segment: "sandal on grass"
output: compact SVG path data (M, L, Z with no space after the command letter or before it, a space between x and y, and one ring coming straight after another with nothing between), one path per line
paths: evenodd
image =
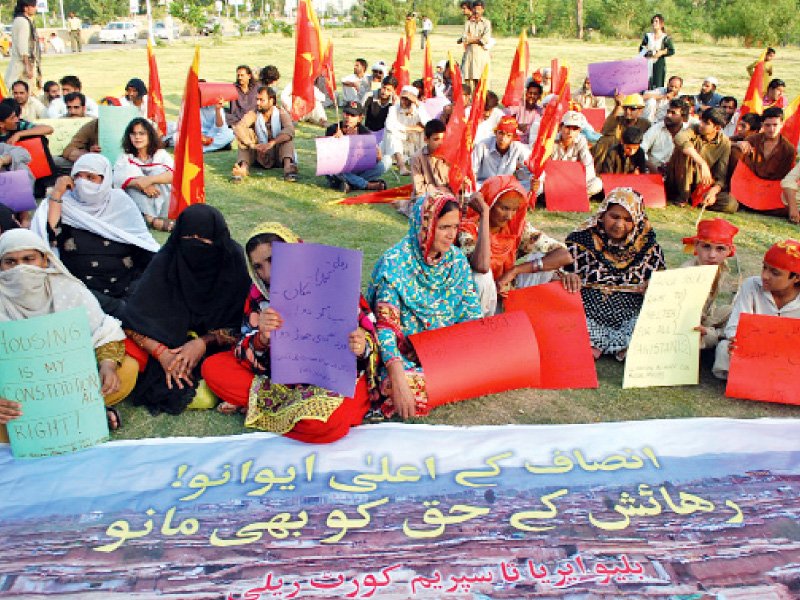
M286 172L283 177L285 182L296 182L298 178L297 174L293 172Z
M106 407L107 418L108 426L109 431L115 431L119 429L122 425L121 417L117 409L113 407Z
M231 415L243 412L243 408L233 404L222 401L215 409L220 413L226 415Z

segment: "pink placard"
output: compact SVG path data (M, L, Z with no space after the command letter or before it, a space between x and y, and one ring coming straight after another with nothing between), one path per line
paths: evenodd
M666 207L666 198L663 179L659 173L653 174L603 174L599 176L603 182L603 187L606 194L611 190L618 187L629 187L641 194L643 196L645 206L651 208L662 208Z
M595 96L601 96L612 97L617 93L624 95L641 92L648 89L649 79L647 59L640 57L626 60L592 63L588 65L588 73L591 83L592 91Z
M377 162L377 146L375 136L369 133L368 135L347 135L340 137L328 137L316 138L317 167L316 176L359 172L375 166Z
M20 170L5 172L0 172L0 203L8 207L14 212L22 212L36 209L36 203L33 192L33 184L26 170L22 169Z
M544 185L544 190L547 210L551 211L574 212L590 212L590 207L586 184L585 169L582 163L574 161L563 161L549 160L544 167L545 178Z

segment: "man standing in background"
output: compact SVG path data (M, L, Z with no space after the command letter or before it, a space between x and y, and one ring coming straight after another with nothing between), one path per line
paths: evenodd
M424 50L429 36L432 30L433 26L431 19L428 16L424 15L422 17L421 32L420 49Z
M76 15L74 12L70 12L67 22L67 27L69 34L71 48L71 52L82 52L82 45L81 32L82 22Z

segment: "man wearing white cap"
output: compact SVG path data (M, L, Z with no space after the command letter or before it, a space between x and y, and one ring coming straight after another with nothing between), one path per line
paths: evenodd
M717 92L718 81L713 75L705 78L701 86L700 92L695 97L695 114L701 114L708 108L713 108L718 107L723 97L720 93Z
M586 138L580 133L585 124L585 118L577 111L567 111L562 118L560 129L555 141L551 158L553 160L580 162L584 166L587 188L587 193L589 197L602 192L603 186L602 181L596 175L594 163ZM545 182L543 178L532 182L532 190L538 194L541 190L541 184Z
M414 86L406 85L401 88L399 101L390 107L386 118L383 145L382 149L385 156L391 156L394 161L400 175L411 175L405 163L422 148L424 126L429 119L426 112L420 109L418 96L419 92Z

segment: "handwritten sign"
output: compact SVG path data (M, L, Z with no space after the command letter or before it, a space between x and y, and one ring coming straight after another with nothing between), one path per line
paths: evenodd
M409 337L424 369L429 406L434 407L443 404L521 388L534 388L540 386L540 365L538 344L529 320L523 312L517 311L419 333Z
M81 118L69 118L41 119L36 121L36 124L47 125L53 128L53 133L47 136L49 141L49 148L52 155L56 156L60 156L71 141L80 128L93 119L89 117Z
M555 389L598 388L598 382L594 359L591 353L591 347L581 295L567 292L560 281L547 284L512 290L505 301L505 310L510 311L521 310L526 314L533 327L539 349L542 388Z
M8 207L14 212L30 211L36 209L36 204L33 192L33 184L26 170L15 170L17 171L0 172L0 203Z
M625 365L623 388L686 385L698 384L700 332L693 330L700 324L703 307L709 295L718 267L709 265L655 272L650 280L643 306L634 330Z
M585 168L580 162L568 161L548 160L544 167L545 179L544 184L546 209L550 211L577 212L590 212L590 207L586 183Z
M756 176L743 160L739 160L731 180L731 194L742 204L752 209L763 211L785 208L781 198L782 190L780 180L767 180Z
M595 131L601 131L606 119L606 112L605 108L583 108L581 112L586 118L586 119Z
M736 347L732 355L726 391L726 396L761 401L800 405L800 347L797 342L800 337L800 319L783 318L774 316L749 314L742 314L737 327L736 338Z
M648 88L649 79L647 59L640 57L626 60L592 63L588 65L588 73L594 95L599 96L613 97L617 93L625 95L633 93L639 93Z
M435 96L426 99L422 102L422 106L430 117L431 118L439 118L445 106L449 105L452 102L444 96Z
M666 207L666 198L663 179L661 175L657 173L651 174L612 174L608 173L600 175L606 193L615 188L620 187L630 187L642 195L644 199L645 206L651 208L662 208Z
M107 158L113 166L122 151L122 139L126 128L132 119L141 116L136 106L115 106L99 105L98 142L101 149L101 154Z
M69 453L98 444L108 439L108 430L100 384L86 312L81 307L71 310L34 318L0 323L0 396L21 403L23 416L9 422L7 426L13 454L18 458L34 458Z
M315 139L316 145L317 165L316 176L358 172L374 167L377 163L377 143L374 134L352 136L346 135L338 138L334 137L323 137Z
M208 106L217 104L220 100L227 101L233 101L238 99L238 91L236 87L233 83L221 82L200 82L199 87L201 99L201 106Z
M349 350L348 335L357 328L357 313L360 291L362 252L315 244L289 244L275 243L272 247L272 266L270 290L270 305L283 317L284 325L271 336L271 378L274 382L289 384L313 384L348 397L353 395L356 382L356 356Z

